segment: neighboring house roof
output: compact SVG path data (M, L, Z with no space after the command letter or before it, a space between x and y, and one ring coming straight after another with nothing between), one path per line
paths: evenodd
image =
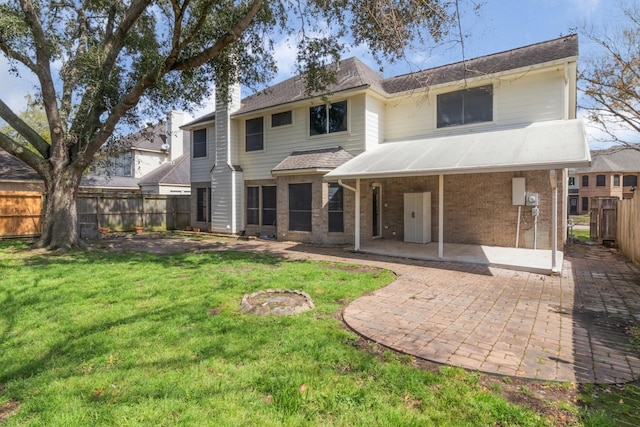
M587 165L591 158L585 138L584 126L581 120L560 120L536 123L517 128L508 128L485 132L380 144L376 149L365 152L325 175L326 179L375 178L449 174L478 173L543 169L554 169Z
M603 150L595 150L591 152L592 156L591 166L586 168L580 168L576 169L576 173L611 172L640 172L640 144L635 148L620 146L613 147Z
M469 79L506 71L519 69L545 63L578 56L578 37L576 34L460 62L385 79L357 58L351 58L329 65L336 73L336 83L328 85L327 93L335 93L362 88L371 88L384 95L392 95L401 92ZM242 99L240 108L231 115L239 115L316 97L323 94L319 93L305 94L306 86L303 76L295 76ZM198 118L182 126L189 127L215 120L215 112Z
M139 190L138 179L133 177L112 176L92 175L84 175L81 180L80 187L83 189L99 189L97 188L116 190Z
M300 171L324 171L331 170L354 158L355 157L340 146L311 150L297 151L293 152L272 169L273 175L284 174L291 172L300 173Z
M126 136L123 140L126 144L132 148L151 150L160 151L163 144L167 144L166 126L166 122L162 121L154 125L149 126L145 128Z
M141 178L138 182L139 186L146 185L153 185L157 184L164 185L183 185L190 186L190 153L185 153L172 163L167 163L162 165L153 171Z
M181 126L181 128L185 128L192 127L197 125L206 123L215 120L215 112L212 112L207 114L193 120Z
M0 148L0 181L42 181L41 177L29 166L21 160L5 151Z

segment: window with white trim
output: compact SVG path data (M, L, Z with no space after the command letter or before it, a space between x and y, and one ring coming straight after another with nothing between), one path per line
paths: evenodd
M312 136L347 131L347 100L338 102L310 107L310 135Z
M490 85L478 87L441 94L437 96L437 127L440 128L484 122L489 122L493 120L493 87Z

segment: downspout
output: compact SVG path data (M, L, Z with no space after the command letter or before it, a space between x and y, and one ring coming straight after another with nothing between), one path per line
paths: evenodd
M444 243L443 240L444 232L443 228L444 218L444 177L441 173L439 176L439 197L438 220L438 257L442 259L444 257L443 250Z
M342 187L354 192L355 194L355 215L354 246L354 250L359 252L360 248L360 180L359 177L356 181L356 189L348 185L343 183L341 179L338 180L338 184Z
M558 192L556 171L555 169L550 169L550 180L552 191L552 214L551 218L552 222L552 255L552 273L557 271L557 240L558 236L557 223Z

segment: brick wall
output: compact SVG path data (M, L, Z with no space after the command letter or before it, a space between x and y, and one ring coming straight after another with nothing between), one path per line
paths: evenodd
M264 225L246 224L247 218L246 211L244 217L245 224L243 225L247 236L255 236L266 235L271 236L277 234L277 226L269 225ZM245 210L247 209L247 193L246 188L252 186L262 187L263 186L276 186L278 182L274 179L267 180L247 180L244 182L245 186L244 198L242 205ZM260 193L259 208L260 206L260 221L262 224L262 193ZM276 205L277 210L281 209L281 202L278 198Z
M323 182L323 175L312 175L284 176L277 177L277 235L279 240L324 244L344 244L353 243L353 232L355 224L354 211L355 202L354 193L346 189L343 190L344 198L344 233L328 233L328 183ZM312 183L312 231L310 232L288 230L289 222L288 202L289 198L289 185L295 183Z
M538 219L537 249L549 249L551 238L551 186L548 171L532 171L530 172L448 175L444 177L444 241L448 243L479 244L508 247L515 247L518 212L518 207L512 205L512 178L517 176L526 178L526 191L539 193L540 212ZM372 195L371 184L378 183L382 184L382 238L404 241L404 206L403 193L408 192L431 192L431 233L433 242L438 240L438 176L399 178L376 180L362 180L362 192L361 235L363 243L371 239L371 216ZM534 239L534 219L531 213L531 207L523 206L521 214L519 247L532 248ZM563 245L564 235L562 230L563 216L563 174L558 172L558 242L560 249Z

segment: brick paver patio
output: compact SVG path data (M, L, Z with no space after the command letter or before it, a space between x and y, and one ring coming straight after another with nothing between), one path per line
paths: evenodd
M549 276L469 264L407 260L364 254L349 254L340 249L302 245L288 242L236 241L217 242L174 239L135 238L106 241L108 247L158 252L196 250L243 250L270 253L291 258L340 261L390 269L398 278L390 285L354 301L344 310L343 317L347 325L360 334L388 347L431 361L492 373L544 380L590 383L622 383L640 378L640 356L630 344L626 328L634 322L640 322L640 268L628 262L624 257L603 247L576 246L566 255L561 276Z
M344 320L355 331L383 345L428 360L485 372L543 380L600 383L622 383L640 378L640 358L631 345L625 330L629 325L640 320L640 269L604 247L578 247L586 253L565 257L562 276L548 276L498 269L459 265L432 264L413 268L400 274L394 283L354 302L344 310Z

